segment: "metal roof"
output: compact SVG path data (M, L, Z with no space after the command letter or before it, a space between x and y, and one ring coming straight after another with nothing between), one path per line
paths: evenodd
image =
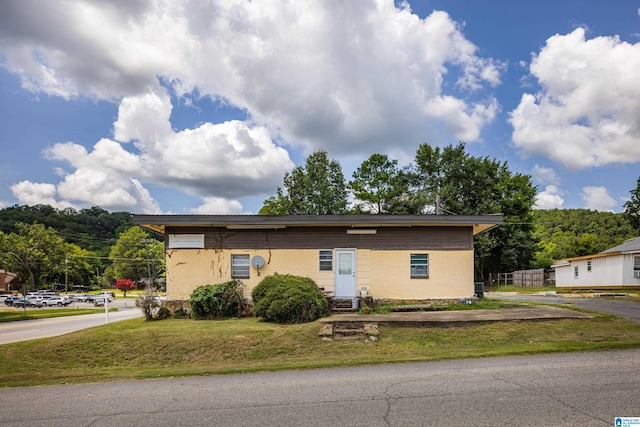
M640 252L640 236L635 238L629 239L624 242L620 245L613 247L602 252L600 252L601 254L616 253L636 252Z
M329 226L338 226L358 228L399 227L447 226L451 227L472 226L474 235L487 231L503 223L503 214L470 216L462 215L380 215L368 214L346 215L284 215L280 216L262 215L143 215L133 214L133 223L154 232L164 235L167 227L220 227L240 229L278 229L290 227Z
M640 253L640 237L630 239L626 240L623 244L616 246L596 254L574 257L555 261L551 267L552 268L568 266L572 261L576 261L592 259L624 254L632 253Z

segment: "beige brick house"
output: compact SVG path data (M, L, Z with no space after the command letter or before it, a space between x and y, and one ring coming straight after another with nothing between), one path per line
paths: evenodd
M187 299L197 286L224 282L236 278L243 281L247 297L263 277L274 273L299 275L313 279L321 288L339 298L351 298L365 294L376 298L414 300L464 298L474 296L474 236L502 224L502 215L474 216L403 215L254 216L250 215L134 215L134 222L144 228L163 235L165 240L167 279L167 295L169 299Z

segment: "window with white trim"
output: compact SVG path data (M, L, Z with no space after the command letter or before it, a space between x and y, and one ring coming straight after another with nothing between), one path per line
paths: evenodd
M634 277L639 277L640 279L640 256L634 256Z
M589 260L587 262L587 271L590 272L592 271L592 262L593 261Z
M333 271L333 250L319 250L319 271Z
M246 279L250 278L250 256L247 254L231 254L231 277L239 279Z
M410 264L411 278L429 278L429 254L410 254Z

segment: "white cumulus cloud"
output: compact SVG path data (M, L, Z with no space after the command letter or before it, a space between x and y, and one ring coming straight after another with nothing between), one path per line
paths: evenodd
M330 2L310 0L214 0L203 2L186 0L106 1L24 0L4 3L0 17L0 66L19 77L25 89L69 99L84 97L119 103L119 113L112 132L89 149L75 142L58 143L45 151L47 158L68 165L58 170L63 180L55 186L55 196L100 206L154 212L160 209L148 189L150 184L172 187L203 197L203 210L227 199L227 211L238 211L237 199L273 192L292 163L284 147L302 146L304 153L322 149L341 157L367 156L376 151L414 152L418 143L442 144L457 140L481 141L483 128L494 119L501 107L491 93L505 67L501 61L480 56L478 48L463 35L463 28L446 13L438 10L423 18L413 14L407 2L396 5L393 0ZM203 97L246 112L247 121L194 123L177 132L171 122L173 105L169 93L181 101Z
M616 36L585 39L585 29L579 28L566 35L556 35L548 39L541 51L533 57L530 67L531 76L537 80L542 89L537 94L525 93L516 109L512 111L510 121L513 127L513 142L526 155L536 154L547 157L573 170L616 163L632 163L640 161L640 72L640 43L632 44L622 41Z
M587 186L582 189L581 197L585 204L585 208L600 211L612 211L617 204L616 200L609 195L605 186Z
M77 2L27 0L8 4L0 18L0 44L6 69L20 77L25 88L68 98L84 96L113 100L157 92L159 78L179 94L199 93L247 111L255 122L278 130L287 142L305 144L309 150L323 148L338 152L374 152L393 142L413 150L418 142L479 141L482 128L494 118L499 108L493 96L473 96L474 91L499 85L504 63L479 56L477 47L463 36L461 27L445 12L435 11L423 19L412 13L407 3L396 6L392 0L374 0L351 2L320 2L313 0L266 1L224 0L205 2L174 0ZM450 79L470 96L466 100L444 91L443 80ZM149 132L143 119L134 132Z
M205 215L236 215L243 214L243 207L238 201L215 197L205 197L203 200L203 204L193 209L191 213Z
M557 186L553 185L547 185L543 191L539 192L536 196L535 202L534 209L561 209L564 204L564 199L562 196L562 192Z

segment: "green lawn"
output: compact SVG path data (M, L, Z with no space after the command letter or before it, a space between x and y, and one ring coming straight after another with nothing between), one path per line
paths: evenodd
M354 365L495 356L549 352L628 348L640 347L640 323L606 315L598 315L591 319L573 319L531 322L511 322L438 328L380 327L380 342L372 343L363 340L325 341L317 336L322 325L318 322L298 325L276 325L249 318L220 321L199 321L187 319L175 319L153 322L136 319L118 322L57 337L10 344L0 346L0 385L5 387L50 384L77 383L263 371L268 370L301 369Z

